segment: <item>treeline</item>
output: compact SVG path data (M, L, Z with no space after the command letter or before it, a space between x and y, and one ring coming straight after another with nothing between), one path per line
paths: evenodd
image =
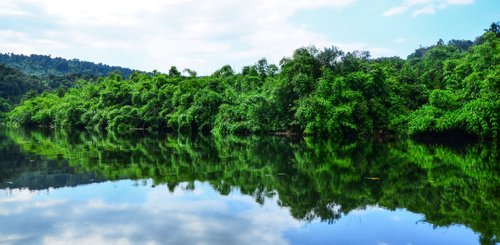
M498 139L500 130L500 49L499 45L500 29L493 23L488 31L474 41L453 40L445 44L441 39L436 45L418 49L405 60L396 57L371 59L368 52L344 52L335 47L319 50L313 47L297 49L291 57L282 59L279 66L268 64L264 58L252 66L244 67L241 73L235 73L229 65L223 67L210 76L197 77L193 71L191 76L182 76L174 66L168 74L146 74L134 73L126 80L116 73L95 82L83 83L62 93L48 93L25 101L8 114L9 123L14 125L75 128L91 128L117 130L141 129L182 131L187 132L209 131L226 134L293 133L313 135L325 135L335 138L346 138L410 136L425 134L452 134L471 135L483 138Z
M9 111L19 103L23 98L28 99L40 94L45 91L49 91L64 90L75 85L76 81L82 79L89 81L115 73L119 74L124 77L129 77L134 71L130 69L87 62L74 59L69 60L42 55L32 55L28 56L24 55L8 54L4 54L0 53L0 122L5 118L5 113Z
M135 70L121 67L105 65L100 63L96 64L91 62L74 59L69 60L59 57L53 58L49 55L40 55L32 54L28 56L9 53L4 54L0 52L0 63L19 70L29 75L42 76L63 76L71 74L76 74L101 77L106 76L113 72L117 72L125 77L129 77Z
M28 75L17 69L6 66L7 65L0 64L0 122L4 121L6 113L19 104L21 100L32 98L46 91L58 91L59 94L66 89L75 85L76 81L80 79L85 79L88 81L96 80L99 76L76 74L39 76Z

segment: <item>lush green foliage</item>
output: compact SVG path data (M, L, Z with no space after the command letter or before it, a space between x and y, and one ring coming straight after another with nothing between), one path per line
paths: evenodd
M359 138L370 136L377 137L456 133L496 139L500 137L500 42L497 24L493 26L474 42L453 40L446 44L441 40L434 46L419 49L405 60L394 58L371 59L368 52L343 52L335 47L319 50L313 47L297 49L291 57L282 59L279 67L268 63L263 59L236 74L230 66L225 66L210 76L197 77L195 72L187 69L188 76L184 76L173 66L167 74L144 74L134 73L127 81L115 73L96 82L81 83L78 87L59 93L46 93L38 97L25 101L9 114L10 124L27 126L101 128L116 130L145 129L195 132L208 131L225 134L240 133L246 134L261 133L302 133L312 135L324 135L335 138Z
M15 69L10 68L0 64L0 121L2 121L5 116L5 113L11 110L11 107L15 104L19 103L23 97L30 97L35 95L45 89L45 87L41 80L35 77L30 77L19 71Z
M127 68L115 67L76 60L68 60L60 58L51 58L50 56L38 55L30 55L30 56L11 54L0 54L0 123L5 117L5 113L9 111L20 102L22 98L31 98L44 91L54 91L60 95L62 95L66 89L75 85L76 81L80 79L93 80L103 76L107 76L112 73L118 73L124 76L128 77L133 71Z
M437 226L446 226L462 224L481 234L481 244L495 244L500 236L500 202L498 192L500 181L500 156L496 145L477 144L450 148L445 146L425 145L410 141L387 144L373 143L369 141L357 142L345 145L309 138L295 143L284 137L196 137L167 137L159 136L143 137L123 136L61 131L49 132L8 130L5 137L0 136L0 152L23 151L31 160L16 159L16 154L4 154L10 158L0 160L0 186L8 186L5 182L11 182L18 187L40 188L45 184L61 186L95 180L128 178L140 180L152 179L155 185L166 184L172 192L179 183L187 183L188 188L194 188L194 181L208 182L224 196L237 188L244 194L253 196L257 202L263 203L267 197L277 196L279 205L288 207L295 218L303 220L319 219L332 222L354 210L376 205L390 209L404 208L425 215L425 221ZM36 178L37 173L44 174L43 178ZM75 177L74 171L83 174ZM75 170L67 169L67 163Z
M439 44L426 52L422 59L424 64L430 62L422 69L435 68L423 74L426 81L434 82L427 85L430 93L428 98L429 102L406 117L408 121L409 133L413 134L429 132L445 132L451 130L457 130L484 137L498 138L500 130L500 45L498 33L488 32L478 39L478 44L470 47L468 52L463 52L457 47L453 45L444 46Z

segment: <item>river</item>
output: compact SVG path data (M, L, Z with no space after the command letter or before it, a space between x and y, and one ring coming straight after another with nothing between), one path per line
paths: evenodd
M343 143L309 138L293 139L282 137L233 137L161 135L127 135L58 131L49 132L2 128L0 132L0 244L374 244L496 244L500 235L500 175L499 153L496 145L475 143L455 145L406 141L383 143L370 141Z

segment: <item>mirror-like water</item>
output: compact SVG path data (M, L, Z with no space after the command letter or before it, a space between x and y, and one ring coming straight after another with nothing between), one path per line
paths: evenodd
M387 144L360 142L345 145L322 141L305 140L297 142L279 137L218 138L208 137L187 138L178 136L125 136L59 132L45 133L36 131L2 130L0 134L0 244L415 244L496 244L500 233L500 176L499 155L496 146L477 144L452 148L438 145L425 145L408 141Z

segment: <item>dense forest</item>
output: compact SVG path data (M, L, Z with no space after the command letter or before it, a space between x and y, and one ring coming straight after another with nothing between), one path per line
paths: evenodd
M40 79L33 77L28 76L21 72L15 69L7 67L1 64L0 65L0 120L4 117L5 113L11 110L12 105L20 102L21 98L25 95L30 91L35 94L44 90L44 86Z
M369 137L373 136L382 138L427 135L464 135L496 140L500 138L500 26L495 23L474 41L452 40L446 43L441 40L432 46L419 48L405 59L394 57L372 59L367 51L344 52L335 47L321 49L306 47L297 49L291 57L283 58L278 66L261 59L254 65L244 67L238 74L229 66L224 66L209 76L200 77L189 69L185 77L173 66L168 74L156 73L148 74L135 72L126 79L117 72L96 80L80 81L72 88L49 92L33 98L28 98L6 115L10 125L65 128L91 128L123 131L138 130L197 132L213 132L217 134L251 134L276 133L326 136L338 139Z
M134 71L126 68L116 67L76 60L77 59L69 60L41 55L30 55L30 56L11 54L4 54L0 53L0 122L4 119L5 113L9 111L23 99L31 98L45 91L51 91L64 90L75 85L76 81L82 79L89 81L93 81L100 77L105 77L112 73L119 74L124 77L129 77Z
M105 65L100 63L98 64L86 61L81 61L77 59L68 60L60 57L53 58L49 55L37 55L33 54L28 56L27 55L9 54L4 54L0 53L0 63L19 70L29 75L44 76L62 76L70 74L77 74L101 77L106 76L113 72L117 72L126 77L130 76L135 71L130 69L114 66Z

